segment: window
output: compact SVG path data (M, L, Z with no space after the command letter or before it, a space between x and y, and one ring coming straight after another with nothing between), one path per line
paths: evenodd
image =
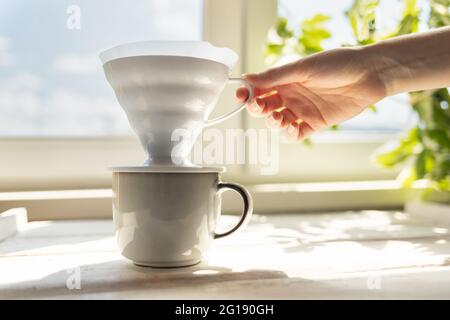
M118 165L142 165L145 155L104 77L100 62L97 56L99 51L119 43L149 39L203 39L216 45L232 48L241 58L232 73L235 77L245 72L257 72L265 69L263 49L269 29L274 26L278 15L287 16L294 23L319 11L340 16L351 1L267 0L136 0L132 1L106 0L43 0L34 2L22 0L2 0L0 6L0 192L5 192L2 205L10 207L24 206L23 196L37 203L26 203L32 215L86 217L98 217L101 212L110 215L110 190L78 191L82 189L108 189L111 185L111 174L106 168ZM343 197L342 192L356 180L385 180L395 178L397 172L380 170L371 163L369 158L373 151L387 140L378 130L375 135L349 134L347 139L328 131L332 139L314 139L313 146L280 143L274 159L280 170L272 175L262 175L259 166L246 163L228 167L222 179L242 183L248 186L263 184L252 189L260 211L284 203L276 210L317 209L328 205L332 208L357 206L366 201L381 201L388 206L397 205L404 199L390 190L398 189L397 184L382 186L375 184L357 185L364 196L351 190ZM384 111L363 115L352 124L352 130L368 129L382 130L392 136L389 130L398 129L399 124L391 120L396 117L402 122L407 117L400 113L388 117L390 127L385 125ZM245 111L219 125L219 129L228 128L258 129L265 128L264 120L250 117ZM230 87L223 95L215 109L212 117L223 114L236 104ZM46 192L31 195L21 192L29 190L78 190L68 195L74 202L67 201L64 191L49 200ZM81 14L80 30L67 29L67 20L74 12L72 5L78 6ZM314 185L313 192L297 183L325 182L325 186ZM240 202L225 201L226 205L239 206ZM85 209L81 214L77 205L81 200ZM345 28L345 19L341 16L342 29ZM391 103L401 103L401 96ZM392 104L389 109L401 112ZM285 186L285 182L293 182L294 186ZM374 195L371 190L383 189ZM231 207L234 213L240 207ZM16 194L9 191L21 191Z
M100 62L97 56L99 51L119 43L149 39L203 39L216 45L232 48L241 57L232 74L236 76L245 72L257 72L265 69L263 50L268 30L276 23L277 15L286 15L281 11L284 4L298 4L303 11L290 9L300 20L324 8L331 10L335 5L328 7L323 0L316 0L323 4L320 8L311 1L267 0L165 0L135 0L131 6L123 1L85 0L58 1L44 0L35 3L23 0L3 0L0 4L0 117L0 191L47 190L66 189L109 188L112 176L106 168L118 165L141 165L146 158L136 136L131 131L126 117L104 77ZM349 134L347 138L329 131L330 139L314 139L313 147L296 144L281 144L274 156L279 169L274 175L261 175L259 164L228 165L224 179L246 184L297 182L313 182L392 179L398 174L394 171L382 171L370 162L370 155L386 140L386 136L376 134L368 138L362 134ZM245 111L219 125L219 128L265 129L264 120L250 117ZM229 92L224 92L212 116L223 114L236 105L230 85ZM72 5L79 6L81 17L80 30L67 28L68 19L74 12ZM381 112L373 114L369 112L364 117L381 116ZM342 9L330 13L342 14Z
M17 0L1 0L0 5L0 136L6 137L31 136L57 137L66 136L114 136L132 134L125 115L116 101L112 90L105 80L98 56L99 51L121 43L144 40L170 39L175 40L201 39L202 31L202 0L135 0L131 1L109 0L79 0L63 1L43 0L39 1Z

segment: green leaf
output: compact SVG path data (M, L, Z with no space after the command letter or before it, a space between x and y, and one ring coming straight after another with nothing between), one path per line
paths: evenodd
M401 21L399 25L398 29L393 36L406 35L404 34L416 33L418 30L418 26L419 20L417 15L406 15Z
M302 141L303 145L304 145L308 147L312 147L312 143L310 138L307 138Z
M332 126L329 128L333 131L336 131L340 129L340 126L337 124Z
M288 21L286 18L282 17L280 17L277 22L276 27L275 29L277 34L280 38L285 39L292 38L294 34L292 30L288 28Z
M436 155L435 156L436 161L434 169L431 176L435 181L439 181L443 179L450 179L450 153L446 153L442 154L438 154Z
M375 42L376 21L375 16L375 10L379 4L379 0L355 0L351 8L347 12L347 16L358 44L363 45L369 44Z
M376 163L386 168L392 168L408 159L412 154L412 152L405 152L403 148L399 147L389 152L377 155L375 158Z
M278 57L282 55L284 47L286 47L282 44L268 43L266 46L266 55L273 55Z
M410 188L417 179L417 175L416 170L414 167L410 167L409 169L409 173L402 181L402 183L403 187L408 188Z
M433 28L441 27L445 26L450 25L450 0L429 0L430 8L430 13L428 21L428 25Z
M376 113L377 111L377 109L375 105L371 105L367 107L371 110L371 111Z
M315 26L321 25L323 23L330 20L331 19L330 16L323 14L319 14L321 13L317 14L310 19L305 20L304 26L308 25Z
M449 134L450 128L449 130L435 129L426 129L425 132L428 137L432 140L437 143L438 146L444 149L450 150L450 139Z
M301 24L301 35L298 39L299 44L300 43L305 54L310 54L318 52L323 51L323 47L322 45L323 41L331 37L331 33L325 28L324 23L330 20L330 17L322 14L318 14L309 19L305 19Z
M419 19L419 15L420 11L417 5L417 0L404 0L404 4L405 2L402 18L394 32L392 32L383 38L388 38L395 37L401 35L407 34L414 33L418 31Z
M416 159L415 166L417 179L421 179L423 178L429 173L433 170L434 164L434 159L433 155L431 151L427 149L424 149L423 151L419 153Z
M375 162L383 167L392 168L406 160L414 154L414 150L420 141L419 138L419 132L418 128L412 128L409 134L406 138L400 140L399 145L394 149L384 153L379 154L375 156Z
M441 105L439 100L435 99L433 102L432 114L432 118L434 123L436 127L445 128L450 128L450 115L446 110L442 109Z
M425 167L426 157L424 152L421 152L416 159L415 169L417 178L420 179L424 177L426 172Z
M447 179L443 179L437 182L437 188L440 190L450 192L450 178L445 178Z

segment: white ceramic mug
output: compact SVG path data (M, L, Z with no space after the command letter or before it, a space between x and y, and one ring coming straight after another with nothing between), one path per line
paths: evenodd
M156 267L179 267L193 265L199 263L207 252L211 244L212 240L229 235L245 226L251 218L253 207L251 195L244 187L234 183L220 182L220 173L224 168L160 168L144 167L131 167L113 168L113 215L118 246L123 256L133 261L136 265ZM215 232L221 209L221 193L228 190L233 190L241 196L244 204L243 212L239 221L233 228L226 232L220 234Z

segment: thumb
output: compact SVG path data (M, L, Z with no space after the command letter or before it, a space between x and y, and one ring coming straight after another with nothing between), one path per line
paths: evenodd
M243 77L252 85L256 87L263 88L273 88L273 87L297 81L299 81L299 77L300 73L298 69L299 68L297 62L293 62L282 66L269 69L261 73L255 74L248 74Z

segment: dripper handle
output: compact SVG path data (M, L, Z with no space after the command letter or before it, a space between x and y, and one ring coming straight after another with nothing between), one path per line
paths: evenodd
M248 90L249 94L247 98L242 104L232 111L224 115L223 115L211 120L207 120L204 126L206 127L209 126L214 125L223 121L233 116L243 110L248 102L250 102L253 98L253 89L252 87L245 79L241 78L229 78L228 82L239 82L244 83Z

